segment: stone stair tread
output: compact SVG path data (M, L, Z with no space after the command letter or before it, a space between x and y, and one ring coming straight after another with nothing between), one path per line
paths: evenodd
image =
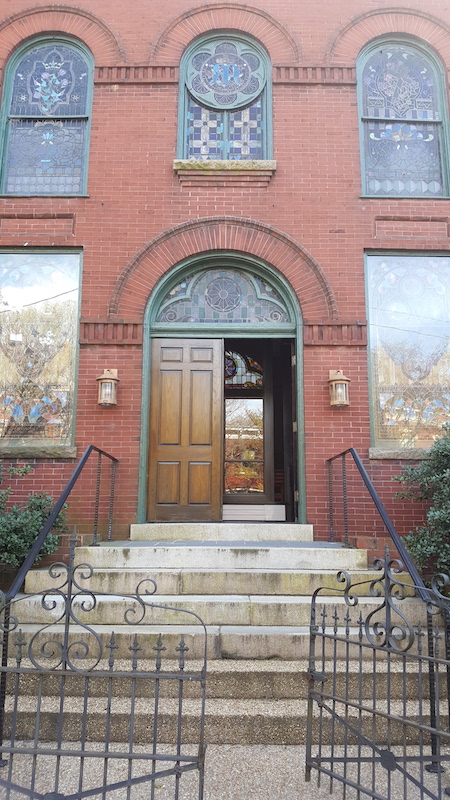
M123 543L119 546L106 543L96 546L76 548L76 563L89 563L94 569L115 567L125 570L131 567L140 567L147 566L149 570L162 567L176 569L187 568L194 569L268 569L275 572L281 569L306 569L315 568L317 564L330 569L367 569L367 551L363 551L344 547L338 543L323 547L320 543L286 542L281 541L273 543L247 541L242 543L204 542L183 541L183 542L161 541L157 542L133 542Z
M207 675L211 677L236 673L241 674L255 673L257 675L268 674L299 674L304 677L308 669L308 659L303 659L286 661L273 659L209 659L207 663ZM354 673L373 674L373 664L369 661L360 662L357 658L346 661L339 661L332 665L337 673ZM403 664L401 660L396 661L392 659L389 665L389 672L402 674L405 672L417 675L416 665L412 662L407 662ZM124 671L129 676L130 659L119 658L114 661L114 676ZM163 661L161 672L179 672L178 658L168 658ZM192 672L199 672L204 662L195 658L187 662L184 672L188 674ZM154 659L139 659L139 671L154 672ZM97 671L111 672L106 659L90 675L95 675ZM377 664L377 672L387 672L388 666L387 661L379 660ZM22 669L32 668L32 662L23 657L21 664ZM51 671L50 676L56 679L60 677L59 670ZM15 666L15 658L11 658L11 666ZM84 673L79 671L78 675L82 680Z
M183 539L174 540L168 539L157 539L153 540L129 540L109 542L100 542L96 547L106 548L109 547L115 549L118 547L127 548L174 547L208 547L232 549L239 549L243 547L255 549L282 548L280 547L313 549L343 549L354 550L355 548L348 547L344 544L339 542L306 541L286 540L255 540L251 539L243 540L225 540L201 539L195 540L191 539L187 540Z
M139 602L134 595L97 594L95 608L89 594L81 592L72 600L72 612L80 624L95 625L109 624L113 627L137 621L142 626L149 625L153 626L162 625L182 626L204 622L208 629L212 626L244 626L253 625L257 629L267 626L290 626L291 630L308 624L310 619L310 598L306 596L253 595L249 594L229 595L141 595ZM64 599L57 594L46 594L47 599L51 598L53 608L49 611L41 606L41 595L25 595L13 612L20 622L40 623L57 622L64 609ZM332 616L335 612L339 615L337 625L344 626L348 618L350 625L356 626L360 615L367 616L368 612L376 611L380 605L379 598L363 595L356 606L348 607L343 596L324 597L324 601L333 606L328 612L327 624L331 624ZM414 623L420 619L421 601L414 598L407 598L401 602L403 611L407 613L410 621Z
M193 603L202 603L209 604L229 602L234 603L284 603L292 605L311 605L311 598L307 596L281 596L276 594L264 595L258 594L245 593L241 594L211 595L197 594L183 594L179 600L174 599L175 595L165 594L159 594L139 595L148 607L157 606L166 606L177 609L181 607L188 609L186 604ZM97 605L103 602L119 604L126 603L136 596L119 593L105 593L95 592ZM325 604L346 605L344 597L339 595L319 595L318 605L322 605L322 598ZM349 606L349 611L358 607L362 604L373 606L380 606L380 598L363 595L358 598L359 602L357 606ZM75 604L85 602L90 596L89 590L79 591L73 598ZM49 597L58 605L63 605L63 600L56 592L53 596L50 588L45 594ZM42 598L42 593L38 592L34 594L23 594L20 598L24 601ZM413 597L407 597L399 602L403 605L423 602ZM397 598L392 598L395 606ZM323 587L331 589L334 587Z
M250 539L259 541L277 539L313 541L313 526L309 524L289 523L281 521L269 521L256 520L244 522L235 521L184 523L175 522L132 524L130 528L130 539L144 541L155 539L197 539L201 538L227 540L241 540Z
M162 567L156 566L149 571L149 567L130 566L125 568L127 573L151 577L155 574L192 574L193 570L190 568L178 567ZM323 575L327 577L336 577L337 570L325 567L316 569L310 568L281 568L276 570L277 573L284 575L294 574L297 575L303 574L316 576L317 575ZM273 569L261 567L250 569L238 567L232 568L215 568L213 573L222 574L236 574L246 575L259 574L268 575L273 574ZM361 568L357 569L352 568L351 572L354 577L363 577L366 581L379 579L380 573L375 571ZM105 573L120 574L124 572L123 567L97 567L94 574ZM48 576L48 567L40 568L33 568L30 574L43 574ZM194 572L205 575L212 571L207 568L197 567ZM403 581L410 580L409 576L405 573L402 577Z
M206 697L206 714L210 716L259 717L305 717L307 710L307 699L247 699L210 698ZM361 699L362 715L366 717L376 708L377 713L386 713L389 705L389 714L411 717L420 713L426 715L429 710L427 701L395 699L388 700L377 697L375 706L372 696ZM121 697L113 696L110 702L111 715L130 714L130 696ZM177 697L159 697L158 708L161 714L177 715L179 701ZM148 715L154 709L154 697L144 698L137 697L132 700L136 715ZM65 695L64 712L82 714L85 700L83 696L78 697ZM95 697L89 696L87 710L90 717L94 714L105 715L107 697ZM201 698L183 698L183 714L198 716ZM20 713L36 713L36 696L21 696ZM40 714L60 712L55 707L54 696L43 696L40 701ZM5 708L9 712L14 706L14 697L8 697ZM358 716L359 708L348 706L348 716ZM320 716L320 710L316 705L313 715Z
M284 700L240 700L208 698L206 702L206 714L246 716L252 715L279 716L306 714L306 700L295 700L291 698ZM130 714L130 697L112 697L111 702L111 715ZM176 714L178 710L178 698L159 697L159 709L160 713ZM154 698L134 698L135 714L149 714L154 708ZM107 697L89 697L88 704L88 715L97 713L104 715ZM64 707L66 712L81 713L83 709L84 697L66 696ZM183 698L183 712L187 714L198 715L200 698ZM27 697L21 696L20 713L34 713L36 709L36 697ZM40 708L41 713L56 712L54 697L42 697ZM7 700L6 711L13 709L13 697Z

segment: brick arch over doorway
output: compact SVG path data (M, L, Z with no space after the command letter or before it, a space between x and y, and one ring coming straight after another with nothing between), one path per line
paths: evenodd
M327 63L331 65L348 65L354 63L360 51L368 42L376 37L384 35L395 35L395 33L409 34L422 39L432 45L447 63L450 59L450 26L444 21L425 12L398 8L380 8L362 14L355 17L337 33L328 44L326 56Z
M290 33L271 15L260 9L232 2L223 2L190 9L171 22L163 32L156 43L150 58L160 63L178 63L184 50L192 40L202 34L215 30L231 30L243 32L256 38L266 46L274 65L298 64L300 56L298 45Z
M126 61L124 48L118 36L105 22L95 15L82 9L69 6L50 5L27 9L0 21L0 33L5 30L8 34L1 37L0 50L0 64L5 62L18 45L31 37L49 32L71 35L83 41L93 54L96 64L110 65Z
M303 319L308 322L337 320L338 314L337 303L331 287L319 263L293 238L270 226L241 218L225 217L200 219L182 224L165 232L148 243L127 265L120 276L113 291L109 308L109 316L143 318L148 297L159 278L175 265L185 259L203 252L226 250L258 258L275 267L288 280L297 296L302 310Z

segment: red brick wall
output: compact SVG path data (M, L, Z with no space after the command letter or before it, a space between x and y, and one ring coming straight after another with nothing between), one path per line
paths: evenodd
M295 291L307 325L366 321L363 260L365 249L449 250L450 200L361 199L355 60L361 48L375 36L399 32L421 37L450 66L450 25L446 0L429 0L426 13L416 0L407 0L401 10L391 11L388 2L367 0L299 4L297 0L255 0L251 7L225 1L198 7L186 0L160 4L137 0L132 4L112 3L108 0L86 0L78 5L6 0L0 14L0 69L20 43L41 32L63 32L79 38L94 52L96 71L87 198L0 198L0 246L83 247L82 317L94 327L109 319L111 339L118 334L112 323L122 321L138 330L133 344L102 344L102 332L94 343L90 333L81 344L76 439L80 455L90 442L119 457L114 536L123 539L136 514L141 428L142 318L149 294L159 276L186 257L218 247L257 256L284 273ZM206 188L184 187L172 169L177 131L178 63L183 50L194 37L216 28L242 31L256 37L269 50L274 66L273 111L275 174L266 187L214 185ZM327 536L328 504L325 460L350 445L359 452L402 533L413 524L413 509L393 499L392 475L400 472L400 463L368 460L370 440L367 363L364 345L305 346L304 368L307 516L320 539ZM43 459L21 485L28 490L45 488L57 495L74 464ZM96 378L106 366L119 369L119 405L112 410L96 406ZM333 410L328 405L328 370L338 368L351 378L351 409ZM381 533L359 491L352 502L364 538ZM88 527L90 504L84 486L71 501L71 515L82 532Z

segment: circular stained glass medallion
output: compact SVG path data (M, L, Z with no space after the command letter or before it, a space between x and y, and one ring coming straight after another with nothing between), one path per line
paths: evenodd
M217 278L209 283L205 292L205 297L206 301L210 307L217 311L224 312L231 311L237 307L240 301L240 292L238 284L232 278Z
M248 42L224 40L199 44L190 57L188 67L187 86L192 95L203 104L221 108L231 108L250 104L261 93L265 83L265 68L263 58Z

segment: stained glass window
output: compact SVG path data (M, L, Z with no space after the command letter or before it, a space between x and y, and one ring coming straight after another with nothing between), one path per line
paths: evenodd
M261 159L270 157L266 125L268 110L270 77L268 73L268 60L264 51L256 44L235 37L225 39L219 38L206 39L187 51L182 63L181 72L184 77L184 83L180 97L180 110L182 126L182 136L180 142L180 154L182 158L203 160L214 159L238 160L247 159Z
M269 323L290 322L289 314L282 299L276 290L264 280L247 272L223 268L217 268L183 278L163 299L156 321L160 323L203 323L207 324L230 323L248 324L253 323Z
M2 177L3 192L10 194L49 194L53 195L80 194L85 190L85 177L87 157L87 130L90 105L92 68L89 55L76 46L68 43L52 41L46 44L42 43L29 47L22 57L11 62L9 69L12 78L10 92L6 92L7 117L5 137L4 173Z
M447 256L412 255L372 255L367 257L368 301L368 312L370 327L370 353L372 373L372 401L374 416L375 445L388 448L409 447L429 447L441 434L442 423L450 421L450 260Z
M365 193L377 196L441 196L445 194L442 171L442 146L443 103L440 88L441 81L437 67L427 56L410 44L386 43L371 53L363 68L361 90L364 137L363 149L364 155Z
M79 310L78 301L80 274L80 253L17 252L0 252L0 455L2 441L9 444L72 445Z
M232 389L262 389L263 385L263 371L261 365L254 359L250 356L242 355L235 351L225 350L224 357L224 367L225 387Z

